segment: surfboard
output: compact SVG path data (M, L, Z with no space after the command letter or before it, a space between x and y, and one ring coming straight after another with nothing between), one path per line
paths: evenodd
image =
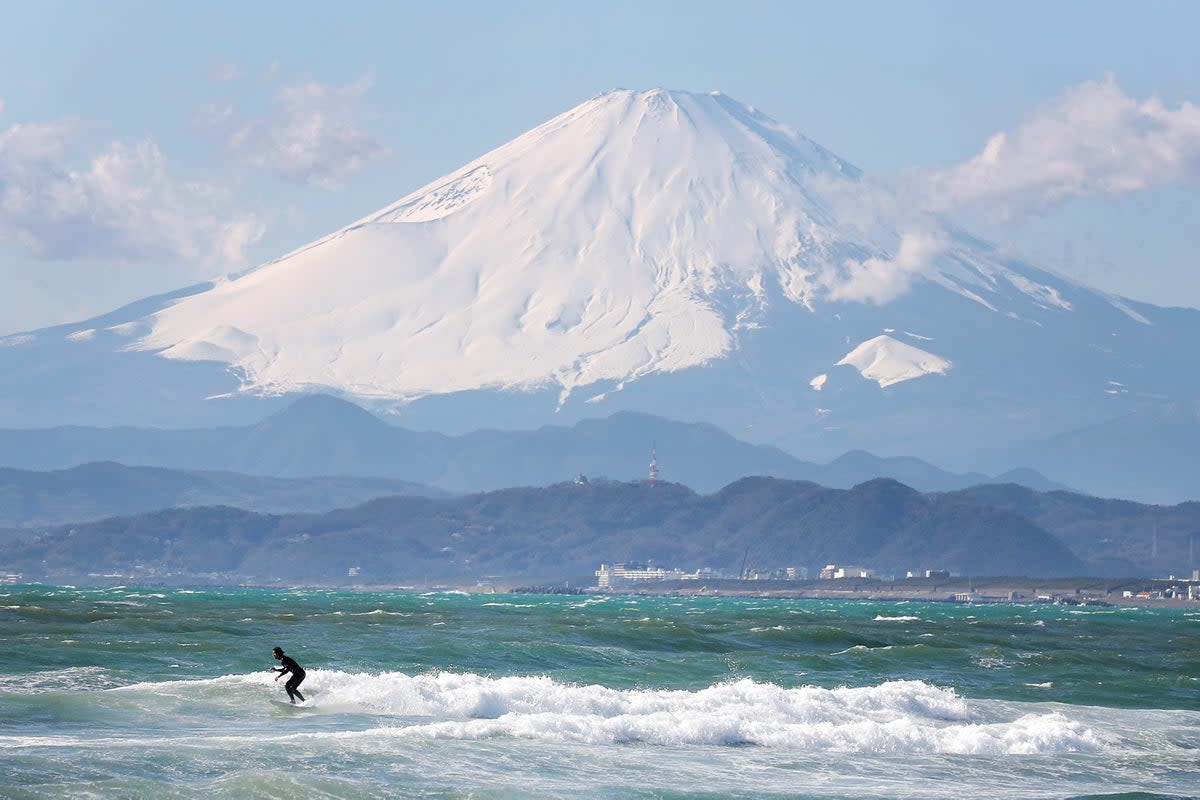
M309 707L309 702L307 701L301 703L293 704L286 700L276 698L272 698L270 702L288 709L303 709Z

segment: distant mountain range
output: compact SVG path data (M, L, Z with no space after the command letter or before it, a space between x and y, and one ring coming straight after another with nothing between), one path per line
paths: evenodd
M0 529L61 525L169 508L226 505L265 513L318 512L358 505L370 499L391 495L446 496L441 490L400 480L384 478L317 477L288 479L245 475L228 472L175 470L153 467L131 467L111 462L95 462L68 469L43 472L0 468Z
M884 572L911 569L944 569L971 574L1078 575L1091 569L1054 536L1018 514L953 494L921 494L892 480L878 479L847 490L768 478L746 478L706 496L674 483L575 482L449 498L392 497L325 514L264 515L225 507L170 510L74 525L0 545L0 566L42 581L85 580L105 575L165 583L200 581L274 583L400 582L433 578L471 579L486 576L549 576L585 578L602 562L651 560L666 566L730 570L802 567L813 573L826 563L859 564Z
M980 459L981 462L1030 464L1093 495L1167 504L1200 499L1200 402L1192 401L1142 409L1044 439L1017 443Z
M715 491L745 476L758 475L809 481L833 488L847 488L878 477L893 478L922 491L946 491L983 483L1018 482L1040 491L1065 488L1028 469L994 476L950 473L916 458L879 458L862 451L848 453L828 464L807 463L773 447L744 443L708 424L674 422L637 412L622 412L605 419L586 420L569 427L549 426L526 432L482 431L458 436L403 430L351 403L324 395L302 398L253 426L182 430L71 427L27 430L0 430L0 465L29 470L59 470L95 461L191 470L213 470L286 478L332 476L392 479L453 492L478 492L518 486L545 486L581 475L626 480L647 476L652 452L657 453L662 478L704 493ZM87 481L119 483L122 478L94 467L76 476L87 493ZM243 505L209 488L191 488L192 497L208 497L212 502ZM264 489L242 479L239 490L251 495ZM308 507L248 506L260 510L303 510ZM221 491L232 490L239 480L222 481ZM394 493L412 493L408 487Z
M757 570L799 565L813 570L823 561L857 563L882 570L949 569L976 574L1133 576L1191 573L1200 554L1200 502L1163 506L1096 498L1064 491L1038 491L1012 483L976 485L954 491L918 492L892 479L875 478L843 490L807 482L763 477L741 478L715 492L700 495L677 483L578 478L543 488L513 488L455 497L411 482L373 478L264 478L225 472L185 471L95 463L54 473L0 469L0 529L1 571L19 569L34 577L60 580L112 573L155 580L288 581L338 582L342 568L369 565L374 582L433 576L461 578L484 574L576 576L593 560L655 560L675 566L733 569L739 552Z

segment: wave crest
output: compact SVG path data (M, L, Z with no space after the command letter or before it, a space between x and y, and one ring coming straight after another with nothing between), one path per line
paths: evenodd
M550 741L604 744L638 742L660 745L752 745L803 750L875 753L1023 754L1096 750L1101 743L1088 727L1059 713L1032 714L985 722L956 692L920 681L889 681L873 687L827 689L810 686L791 688L745 679L694 690L624 689L570 684L539 676L488 677L469 673L442 673L411 676L400 673L369 674L314 670L304 688L313 690L315 707L334 714L340 711L366 712L385 718L386 725L368 735L469 739L507 736Z

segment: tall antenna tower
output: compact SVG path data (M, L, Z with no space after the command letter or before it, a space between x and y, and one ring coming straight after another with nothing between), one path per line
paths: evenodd
M652 450L648 473L648 482L652 487L658 482L659 470L656 453L656 445L652 445Z

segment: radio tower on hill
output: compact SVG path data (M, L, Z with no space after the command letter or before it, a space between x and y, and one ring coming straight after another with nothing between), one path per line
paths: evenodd
M652 452L649 466L647 482L653 487L658 481L659 471L656 453L656 446L652 444Z

